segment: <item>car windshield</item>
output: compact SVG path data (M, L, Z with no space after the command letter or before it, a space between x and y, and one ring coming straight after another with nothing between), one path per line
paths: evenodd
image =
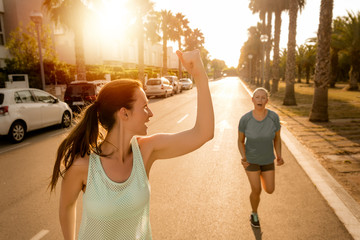
M172 83L173 82L173 78L171 77L164 77L167 79Z
M95 86L91 84L78 84L76 85L71 85L67 87L65 95L81 95L83 94L88 95L94 95L95 93Z
M160 85L161 84L161 80L148 80L147 85Z
M4 94L2 93L0 93L0 105L2 105L4 100Z

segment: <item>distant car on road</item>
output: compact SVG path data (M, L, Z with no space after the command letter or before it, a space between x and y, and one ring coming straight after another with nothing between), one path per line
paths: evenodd
M167 79L168 79L173 87L173 92L174 94L178 94L178 93L182 92L182 89L180 81L179 81L177 76L163 76Z
M167 97L173 94L173 87L168 79L162 77L160 78L150 78L146 83L145 87L144 87L147 97L154 96L162 96L166 98Z
M74 81L67 85L67 87L64 96L64 101L69 105L73 112L80 112L82 108L95 101L100 90L101 86L98 86L96 82L84 81Z
M70 127L72 119L72 112L69 106L52 95L42 90L30 88L16 88L12 89L0 89L0 135L8 135L11 141L15 143L21 142L24 139L27 132L53 125L60 124L64 127Z
M193 83L191 79L187 78L181 78L180 80L182 87L182 89L192 89L193 87Z

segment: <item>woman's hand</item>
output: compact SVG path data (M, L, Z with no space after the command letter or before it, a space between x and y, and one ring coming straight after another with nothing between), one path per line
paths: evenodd
M198 78L205 74L206 75L205 69L203 63L201 59L200 51L199 50L195 50L187 52L182 52L178 50L176 53L180 60L182 64L189 73L197 79Z
M275 165L280 166L284 164L284 159L283 161L282 157L277 157L276 160L277 164Z
M249 163L249 161L248 163L246 159L241 159L241 162L245 170L250 164Z

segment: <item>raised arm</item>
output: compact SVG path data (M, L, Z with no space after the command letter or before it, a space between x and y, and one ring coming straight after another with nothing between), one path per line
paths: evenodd
M205 143L213 138L214 134L214 114L210 91L209 89L208 78L201 59L199 50L188 52L183 52L177 51L178 56L183 65L190 74L195 78L197 91L197 115L194 127L185 131L173 134L156 134L144 139L144 142L151 147L150 164L157 159L163 159L176 157L194 151Z

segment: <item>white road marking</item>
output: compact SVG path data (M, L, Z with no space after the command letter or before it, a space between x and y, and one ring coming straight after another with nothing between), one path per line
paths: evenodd
M27 143L23 143L19 145L17 145L13 147L7 148L3 150L0 151L0 154L13 150L23 147L30 144L28 141Z
M49 230L41 230L41 231L31 238L30 240L38 240L44 237L45 235L49 233Z
M240 82L245 89L248 93L251 97L252 95L252 91L244 84L242 80L240 80Z
M177 122L178 124L182 122L184 120L190 115L188 114L187 114L178 121Z

